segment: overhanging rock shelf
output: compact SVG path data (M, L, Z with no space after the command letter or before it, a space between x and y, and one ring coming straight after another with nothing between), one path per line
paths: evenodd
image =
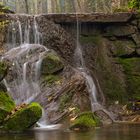
M43 14L38 16L42 16L42 17L53 21L57 23L61 23L66 22L66 23L75 22L77 19L78 17L79 22L92 22L103 23L120 22L126 22L132 18L132 16L137 15L136 13L117 13L111 14L95 13L89 13L85 14ZM0 16L0 21L8 19L11 19L11 15L9 14L3 14L1 15ZM24 16L23 14L22 17ZM27 16L26 14L25 16ZM20 15L19 16L20 18Z

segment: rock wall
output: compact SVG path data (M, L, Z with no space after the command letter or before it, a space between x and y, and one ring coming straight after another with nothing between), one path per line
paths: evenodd
M140 93L140 65L139 67L140 61L140 15L136 13L117 13L111 15L99 14L91 15L93 14L81 15L77 15L78 23L76 19L76 15L72 14L64 15L42 15L42 17L39 17L39 23L44 27L41 31L44 32L44 45L46 45L50 42L49 46L57 51L66 61L72 65L74 61L69 61L73 59L74 49L75 49L73 40L75 40L75 45L76 47L77 23L79 24L79 39L82 46L83 51L83 55L87 67L90 71L94 78L99 92L103 92L106 97L108 103L115 102L113 101L118 101L122 103L131 99L140 99L139 91ZM59 25L55 27L61 26L64 30L57 30L57 32L65 33L65 31L70 34L62 34L62 36L58 36L54 38L52 36L51 42L46 39L47 38L45 26L42 25L47 20L52 20ZM61 37L65 40L69 40L68 46L67 43L62 46L60 39ZM65 47L70 46L71 43L71 47ZM66 37L63 36L66 35Z
M93 75L97 77L100 86L103 92L106 97L108 103L115 101L119 101L122 103L129 100L130 99L140 99L140 43L140 19L139 15L133 15L131 19L126 22L122 23L118 22L114 23L82 23L81 26L80 40L84 54L86 65L90 70Z
M83 55L87 67L90 71L92 75L95 80L99 92L103 92L107 100L107 103L112 103L110 102L118 101L122 103L131 99L140 99L139 91L140 93L140 32L140 15L136 13L117 13L111 15L99 14L91 15L93 14L81 15L77 15L78 22L76 19L76 15L71 15L67 14L59 17L59 15L46 15L40 16L38 22L40 23L43 30L41 30L46 38L44 38L44 45L46 45L50 42L49 46L54 49L69 63L73 66L73 57L75 46L74 48L74 39L76 47L77 26L77 22L79 25L79 40L82 46L83 51ZM47 20L55 21L59 25L54 27L58 27L60 25L65 30L57 30L61 28L59 27L56 31L62 36L55 34L55 38L52 37L51 42L50 41L46 41L48 37L45 35L48 28L45 29L46 25L45 26ZM65 31L70 34L65 34ZM67 40L69 43L64 43ZM64 39L60 41L61 37ZM59 42L63 42L62 46L62 43Z

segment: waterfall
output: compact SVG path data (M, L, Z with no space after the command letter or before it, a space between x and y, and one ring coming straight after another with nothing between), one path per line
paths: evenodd
M97 99L97 91L96 86L93 80L93 79L89 73L88 75L87 69L85 65L84 59L83 57L82 48L79 41L79 32L80 34L79 26L79 22L78 17L76 12L77 23L76 24L77 29L76 32L77 30L76 37L76 47L75 51L74 58L76 64L76 68L80 71L85 78L87 85L87 87L91 97L90 100L91 98L91 107L93 112L97 110L100 110L101 108L101 106Z
M18 104L25 103L30 103L40 92L39 77L39 73L43 56L47 53L48 49L43 46L40 45L40 38L41 36L38 30L36 18L36 16L33 17L33 23L31 23L31 16L27 16L23 24L20 20L18 16L17 16L15 21L12 21L11 25L9 26L8 41L7 48L7 52L3 55L3 59L7 59L9 61L13 63L13 65L12 69L15 73L4 79L4 82L11 95L15 100L17 105ZM10 76L15 78L12 80L10 80ZM35 35L33 36L35 37L31 38L31 34ZM39 54L36 53L38 52Z
M103 107L102 103L99 102L98 99L99 94L98 94L96 86L94 81L92 77L89 73L86 67L83 56L82 48L79 41L80 34L79 23L78 14L76 10L76 9L75 7L76 18L76 22L77 20L76 25L77 29L76 32L77 30L76 37L76 47L74 56L74 60L76 64L76 68L81 72L86 81L87 85L88 92L90 93L91 106L92 112L98 111L101 110L110 117L111 120L114 121L114 117L113 114L112 114ZM104 100L104 96L102 94L101 96L102 100Z
M36 97L41 93L40 84L40 79L41 73L40 75L41 65L44 57L45 57L49 50L45 46L41 45L42 37L42 36L38 29L38 25L36 20L36 16L31 16L27 15L23 22L19 17L21 16L19 16L15 17L18 18L10 24L8 31L7 45L6 52L2 57L2 61L5 60L12 64L10 68L10 71L7 76L3 81L8 91L15 101L17 105L24 103L28 104L35 100ZM60 128L61 125L46 125L49 123L45 120L47 119L45 110L43 108L42 111L42 116L41 120L37 123L38 127L34 129L56 129Z
M27 104L33 101L40 92L41 92L39 83L40 71L41 63L43 58L46 54L48 50L48 49L41 45L40 44L40 38L41 36L38 30L36 19L36 17L33 18L33 22L32 24L29 17L29 15L24 23L22 23L17 17L17 20L12 22L8 30L9 31L8 35L7 46L7 50L5 54L3 55L2 60L8 60L12 65L11 70L10 68L11 73L9 72L8 76L4 79L4 83L7 88L8 91L15 101L17 105L21 104L22 103L27 103ZM34 38L29 37L33 32Z

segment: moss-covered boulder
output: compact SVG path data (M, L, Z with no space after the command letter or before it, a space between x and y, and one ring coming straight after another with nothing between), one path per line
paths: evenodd
M91 112L84 112L80 114L74 121L71 125L70 128L72 130L77 130L84 131L89 130L95 128L95 127L100 125L101 123L97 116L95 116L95 114Z
M4 62L0 62L0 81L2 81L7 74L8 69L8 65Z
M0 123L2 123L2 122L5 118L15 107L15 103L14 102L9 95L5 92L0 91Z
M57 73L57 72L62 70L64 67L63 63L59 57L53 52L49 52L44 59L43 59L41 68L41 72L43 75L48 74L52 74Z
M4 124L4 129L10 131L23 131L31 127L41 118L42 114L42 110L41 106L37 103L30 103L32 104L28 105L20 110L16 112L11 116L8 119Z

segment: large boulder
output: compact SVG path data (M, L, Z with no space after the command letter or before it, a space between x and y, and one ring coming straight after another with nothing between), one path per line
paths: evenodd
M63 62L61 60L58 56L59 55L54 54L56 53L50 52L49 52L44 59L43 59L41 68L41 72L43 75L48 74L52 74L56 73L60 71L64 68Z
M25 107L16 112L7 119L9 120L5 121L4 125L4 129L10 131L23 131L31 127L41 118L42 114L42 110L41 106L37 103L30 103L32 104L28 105Z
M83 131L89 130L95 128L95 127L100 125L101 123L97 116L95 116L95 114L91 112L84 112L82 113L75 119L70 127L71 130L83 130L81 131L85 130Z
M5 92L0 91L0 123L2 123L5 118L15 107L15 103L14 102L9 95Z

